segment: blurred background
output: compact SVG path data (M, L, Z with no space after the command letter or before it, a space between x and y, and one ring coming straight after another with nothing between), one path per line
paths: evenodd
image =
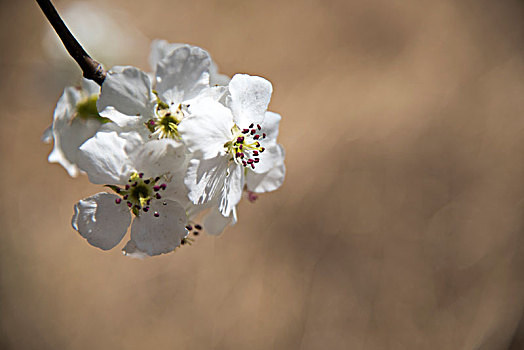
M54 107L66 84L77 83L81 73L53 43L50 27L34 1L0 1L0 22L0 349L524 349L524 235L524 3L520 1L308 0L272 1L213 0L193 1L165 0L101 0L85 2L105 17L97 17L84 8L69 23L94 57L108 66L132 64L148 71L149 42L156 38L195 44L208 50L224 74L240 72L267 77L275 87L270 109L282 114L280 141L286 148L287 179L280 191L261 196L255 205L244 200L239 207L239 223L218 237L200 235L193 245L159 257L139 261L122 256L119 247L106 253L89 245L70 226L73 204L101 190L83 176L72 180L59 165L46 163L52 145L42 144L40 137L51 121ZM54 1L59 13L75 5L69 0Z

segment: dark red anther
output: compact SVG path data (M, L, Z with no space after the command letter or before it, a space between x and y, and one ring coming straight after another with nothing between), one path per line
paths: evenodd
M261 128L260 124L257 124L258 131L259 130L261 130Z
M251 191L248 191L247 194L248 194L248 198L249 202L253 203L258 199L258 195Z
M253 154L254 156L258 156L259 154L259 152L255 150L254 152L253 150Z
M148 212L149 208L150 207L144 207L143 210L144 212Z
M259 147L260 145L261 144L257 141L255 145L257 146L255 147Z
M163 189L161 190L165 190L167 186L165 183L163 183L159 186Z
M260 162L259 161L259 158L255 158L254 161L256 163Z
M248 164L252 164L254 162L253 159L248 159L247 162Z
M254 163L251 163L252 170L253 169L255 168Z
M195 224L195 229L200 230L202 230L202 226L198 224Z
M193 234L194 236L198 236L199 235L199 231L194 231Z
M242 162L243 166L247 166L247 165L246 161L243 160Z
M144 182L146 185L150 183L150 181L151 180L147 179L145 180L144 181Z
M258 134L254 136L254 139L257 140L260 138L260 134L259 136Z
M138 183L136 182L131 185L134 187L136 187Z
M255 128L254 130L253 128L250 133L252 135L254 135L256 132Z
M249 127L250 129L254 127L254 126L253 122L252 125L251 123Z
M156 177L155 180L155 182L159 181L160 177Z
M132 207L132 203L131 202L127 202L127 205L130 209Z
M115 201L116 204L120 204L121 202L121 198L116 198Z
M240 143L242 143L244 141L244 137L241 136L237 138L237 142Z
M158 193L157 192L155 196L157 199L161 199L163 197Z
M245 134L249 133L249 129L244 129L243 128L242 133Z
M185 228L190 231L194 228L190 225L187 225Z
M127 194L123 196L123 199L126 200L128 199L129 195L127 195Z
M158 212L154 212L154 216L157 217L159 217L159 213Z
M154 120L150 120L149 123L149 125L154 126L155 124Z
M243 145L241 144L237 147L241 150L243 149Z
M156 185L153 187L154 191L159 191L161 187L162 186Z
M126 184L125 187L126 190L129 190L130 186L129 184Z
M149 198L146 203L148 205L150 205L151 200Z
M265 139L266 137L266 133L263 133L262 137Z
M241 153L240 152L236 152L235 157L239 158L241 155Z
M143 178L144 173L139 173L139 178Z

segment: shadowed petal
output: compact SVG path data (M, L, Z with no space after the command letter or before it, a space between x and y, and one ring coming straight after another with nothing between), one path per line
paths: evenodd
M220 212L216 206L214 206L205 215L203 224L206 232L211 235L217 235L221 234L227 225L234 225L236 222L235 215L233 214L228 217L224 217Z
M123 123L122 116L115 113L102 113L108 107L112 107L118 112L135 120L137 115L143 116L145 120L152 116L156 98L152 92L150 80L146 74L138 69L130 66L124 67L116 66L110 71L102 85L100 97L97 103L97 107L103 116L109 118L116 116L120 117L113 122Z
M157 68L157 83L156 87L160 97L164 102L178 104L194 97L203 89L209 87L209 70L211 63L211 59L208 53L204 50L198 47L185 45L175 49L165 58L159 61Z
M264 173L256 173L252 171L248 171L246 175L246 182L248 190L259 193L273 191L279 188L282 184L284 180L285 175L284 152L282 146L278 145L274 148L276 149L278 156L274 158L274 163L273 167Z
M90 181L96 184L117 184L125 182L130 174L134 169L131 165L125 149L129 142L135 142L139 137L137 133L129 133L122 136L111 130L111 132L99 132L92 138L87 141L80 147L78 155L78 166L87 173Z
M118 204L114 201L120 197L107 193L99 193L79 201L74 207L74 214L72 220L72 227L76 230L92 245L104 250L109 250L118 244L124 236L131 221L131 215L127 207L122 203Z
M163 202L159 201L154 202L147 213L142 212L134 221L131 228L131 239L124 248L124 252L128 251L135 254L139 251L151 256L167 253L172 251L181 244L181 240L186 237L188 232L185 227L187 223L187 217L184 209L178 202L167 200ZM158 216L154 215L158 212Z
M54 147L47 160L52 163L59 163L66 169L70 176L75 177L78 175L79 171L77 164L77 157L79 146L95 134L102 124L99 120L92 118L76 118L76 105L81 100L82 96L80 91L71 87L67 87L60 98L55 109L52 128L52 135L54 142Z
M184 166L186 159L186 151L181 143L171 139L161 139L159 140L151 140L131 150L129 156L136 169L141 172L143 172L146 177L153 177L162 175L169 172L173 173L175 172Z

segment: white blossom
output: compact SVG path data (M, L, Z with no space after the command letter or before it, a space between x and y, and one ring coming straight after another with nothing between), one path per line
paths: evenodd
M171 170L177 169L185 160L184 150L170 140L156 140L143 143L140 134L133 132L119 134L115 131L99 132L80 147L79 164L93 183L104 183L117 194L99 193L80 201L75 206L75 211L72 221L73 226L90 244L105 250L111 249L121 241L131 223L131 238L124 248L125 253L138 255L145 254L151 256L170 252L180 245L187 235L187 218L185 209L177 200L176 192L167 191L172 182L181 181L172 177Z
M241 199L243 189L246 183L246 178L250 180L250 190L260 192L270 191L280 186L284 176L283 152L276 142L280 115L266 111L272 91L271 84L263 78L244 75L235 75L229 85L229 95L226 102L229 108L211 99L203 99L190 107L190 116L180 123L179 130L182 140L192 154L185 180L189 190L189 199L195 204L201 204L213 200L217 200L217 208L223 217L233 220L236 206Z
M96 101L98 97L99 89L98 85L83 78L81 87L67 87L57 103L54 113L53 122L50 128L46 132L43 137L44 141L54 141L53 151L49 154L48 161L52 163L58 163L64 167L71 177L76 177L79 172L77 164L77 156L80 145L95 134L107 120L101 117L98 113L96 107Z
M111 120L121 127L134 127L144 133L148 130L153 138L179 138L178 125L188 113L187 107L196 99L203 97L211 97L219 100L225 91L224 87L211 87L209 81L209 71L211 64L211 59L208 53L200 48L187 45L182 45L172 49L168 55L157 62L155 78L153 84L146 73L134 67L114 67L108 74L104 82L99 100L97 105L101 115Z

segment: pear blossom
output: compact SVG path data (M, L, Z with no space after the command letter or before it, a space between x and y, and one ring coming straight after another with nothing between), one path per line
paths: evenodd
M170 171L185 161L185 152L178 145L170 140L154 140L143 143L140 135L135 132L126 132L119 134L115 131L101 131L87 141L80 147L79 164L93 183L106 183L116 194L101 192L80 201L75 205L72 226L92 245L104 250L111 249L120 242L131 224L131 238L123 249L126 254L154 256L172 251L184 241L187 235L187 218L185 209L177 200L178 192L168 191L172 182L176 182Z
M226 90L222 87L211 87L209 81L209 70L211 66L211 59L208 53L200 48L183 44L172 49L168 55L157 62L154 85L146 73L134 67L115 67L109 71L102 87L100 98L97 103L100 114L122 127L135 127L144 133L148 130L152 138L179 138L178 125L188 113L188 107L192 101L202 96L211 96L218 100ZM158 53L153 60L157 60L163 53Z
M80 170L77 165L77 156L80 145L95 134L108 120L99 115L96 108L96 103L100 89L94 82L82 78L82 85L79 87L66 87L63 94L59 99L55 109L52 126L44 133L43 140L49 142L54 140L54 145L53 149L49 155L48 161L52 163L58 163L64 167L70 176L75 177L79 174Z
M247 177L250 181L249 188L258 192L270 191L280 186L285 172L283 161L284 155L281 148L276 142L280 115L267 111L272 89L271 84L263 78L244 75L235 75L229 85L229 95L226 100L228 107L210 99L203 99L190 108L190 116L180 123L179 130L182 140L192 155L184 181L189 190L189 199L195 204L205 203L213 199L217 200L217 207L222 216L232 221L236 220L236 205L240 201ZM256 174L247 176L252 172ZM278 170L273 170L276 166Z

